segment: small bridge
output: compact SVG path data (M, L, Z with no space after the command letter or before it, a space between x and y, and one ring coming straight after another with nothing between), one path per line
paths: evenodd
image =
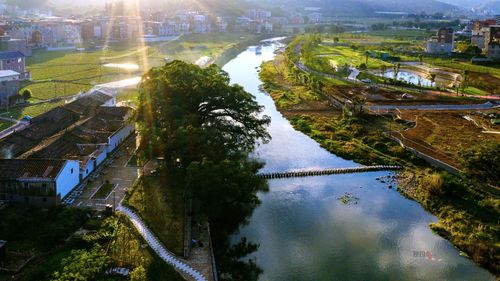
M294 171L285 172L265 173L261 173L257 175L260 177L266 179L275 179L288 178L301 177L318 176L338 174L344 174L357 173L377 171L399 170L403 167L392 165L376 165L374 166L365 166L345 168L340 168L326 169Z

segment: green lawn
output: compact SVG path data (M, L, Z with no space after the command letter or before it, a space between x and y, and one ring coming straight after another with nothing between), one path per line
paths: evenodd
M1 120L0 121L0 131L2 131L13 125L13 123L7 121Z
M183 255L184 233L184 200L182 192L174 187L169 185L169 180L165 177L156 176L147 176L137 183L127 201L128 205L135 209L142 218L158 237L169 250L179 255Z
M307 66L317 71L340 75L343 76L347 76L347 73L339 73L345 65L350 66L358 67L362 64L366 63L366 57L364 52L353 49L351 47L341 46L318 45L312 50L310 54L303 54L302 59ZM393 65L380 59L370 57L368 60L367 67L371 69L378 69L384 64L388 69ZM334 69L338 69L337 73Z
M35 117L48 111L56 107L64 104L64 101L60 101L56 102L51 102L34 105L25 107L19 107L10 109L8 114L4 115L7 116L11 117L15 119L20 119L27 115L33 117ZM0 113L4 113L5 111L0 112Z

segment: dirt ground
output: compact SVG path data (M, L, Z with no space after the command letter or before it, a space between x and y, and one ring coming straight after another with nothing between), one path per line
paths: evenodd
M486 141L493 141L500 142L500 126L491 124L489 114L493 113L500 114L500 110L478 111L473 112L465 111L410 111L402 110L400 116L404 119L416 122L416 126L405 131L401 132L404 137L421 145L426 147L430 150L436 152L431 155L452 165L458 165L457 161L460 151Z

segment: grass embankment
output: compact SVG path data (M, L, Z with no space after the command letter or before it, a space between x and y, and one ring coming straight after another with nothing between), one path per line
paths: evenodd
M182 191L169 186L169 180L165 177L155 175L143 177L134 187L127 199L127 204L136 211L168 249L178 255L183 255L184 235L184 199Z
M402 164L408 168L401 176L402 180L398 189L403 194L421 203L424 208L439 218L438 222L431 224L431 228L437 233L450 241L471 257L475 261L499 276L500 272L500 225L498 221L500 214L500 198L486 191L482 184L431 169L424 162L403 149L384 134L387 130L404 127L388 118L361 114L356 117L334 110L322 96L316 95L312 98L303 92L303 86L292 79L287 67L282 65L284 61L281 56L277 56L276 60L264 63L260 74L265 89L269 91L280 111L290 120L294 127L314 139L329 151L347 159L351 159L364 164Z

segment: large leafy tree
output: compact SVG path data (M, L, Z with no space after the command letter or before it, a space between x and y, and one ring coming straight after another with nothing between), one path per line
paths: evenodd
M257 192L264 192L269 189L265 180L254 175L263 165L253 160L245 160L235 161L227 160L217 163L207 160L200 162L193 162L188 168L187 185L199 199L201 211L209 217L212 228L212 238L215 245L214 249L217 257L217 267L222 280L257 280L262 271L253 260L244 260L244 257L257 250L258 245L248 242L244 237L236 244L230 244L228 236L238 230L240 224L246 224L253 211L260 203Z
M140 125L142 141L141 146L147 150L151 156L164 156L168 164L174 164L179 157L186 168L191 161L200 161L204 158L210 159L217 162L229 158L237 158L246 154L254 148L258 140L267 141L269 137L265 126L270 122L269 117L260 115L262 108L254 99L252 95L244 91L240 85L231 85L228 74L215 65L204 68L178 61L173 61L160 68L154 68L144 75L140 88L141 92L137 120Z

